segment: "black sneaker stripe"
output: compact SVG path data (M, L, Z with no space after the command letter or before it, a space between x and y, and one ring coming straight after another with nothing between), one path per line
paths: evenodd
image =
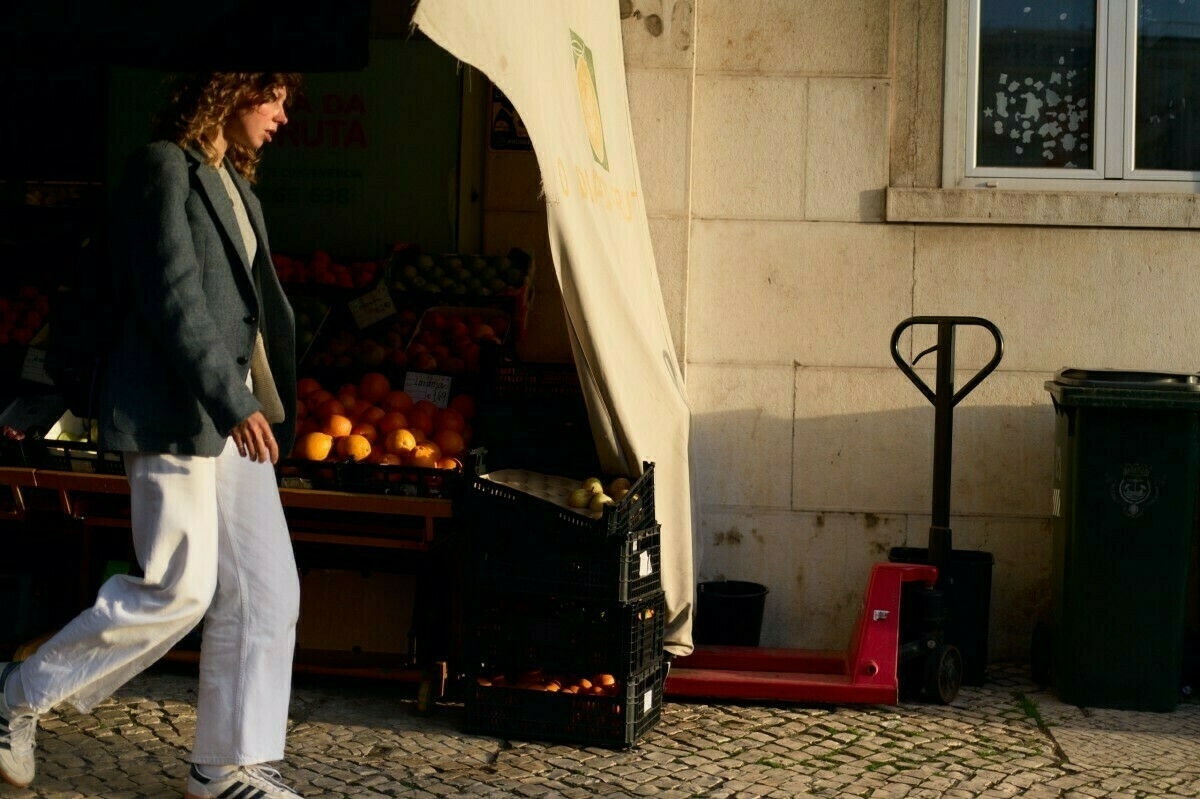
M252 785L240 782L236 782L221 794L219 799L261 799L266 793Z

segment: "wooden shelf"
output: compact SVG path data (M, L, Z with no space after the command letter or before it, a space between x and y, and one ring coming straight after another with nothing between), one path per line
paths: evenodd
M432 547L438 525L453 518L452 500L291 488L279 488L292 541L351 547L363 547L424 552ZM10 513L0 504L0 518L24 519L24 505L20 492L22 488L43 489L56 492L62 512L87 527L125 527L129 526L128 483L126 476L6 467L0 467L0 486L11 486L15 505ZM417 683L422 697L439 699L445 694L446 664L440 661L429 668L416 667L407 654L322 650L304 648L296 651L293 670L297 674L329 675ZM198 663L199 651L192 649L174 649L163 660L181 663ZM23 646L17 656L26 658L45 639L38 639Z
M0 505L0 520L20 521L26 517L26 508L22 489L36 486L35 470L27 467L0 467L0 485L5 485L9 487L12 500L10 505Z

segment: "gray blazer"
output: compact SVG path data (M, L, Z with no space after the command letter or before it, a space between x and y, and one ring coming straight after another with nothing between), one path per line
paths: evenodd
M226 166L240 192L259 243L251 271L231 201L215 167L205 164L202 152L160 140L141 149L130 158L115 199L112 247L116 296L122 302L120 326L102 378L99 402L100 445L110 450L218 456L232 427L262 408L245 384L257 329L261 326L268 358L287 417L273 429L282 455L290 452L295 436L295 334L293 313L274 271L260 204L245 180L230 166Z

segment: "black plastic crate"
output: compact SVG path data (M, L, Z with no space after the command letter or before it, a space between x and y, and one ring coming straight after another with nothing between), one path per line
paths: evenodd
M536 664L548 671L607 673L626 679L643 671L662 657L664 641L665 600L662 592L632 605L606 602L550 599L538 596L489 594L476 597L467 623L468 645L473 650L473 662L512 665Z
M442 498L451 499L458 496L466 486L463 468L446 469L411 466L375 464L349 461L335 463L335 472L338 490L355 493L366 493L429 498Z
M40 470L115 475L125 475L124 461L120 452L100 450L92 443L50 439L41 439L33 442L32 447L28 439L25 441L27 453L31 448L33 452L33 465Z
M582 406L583 396L577 370L574 364L528 362L508 360L497 364L494 373L489 375L484 387L484 399L496 403L519 404Z
M629 603L649 597L661 590L660 525L632 532L622 541L568 536L535 529L523 530L499 524L495 529L476 529L471 549L475 568L475 583L480 590L527 593L564 599L596 600Z
M32 453L28 451L25 440L11 439L0 435L0 466L19 467L28 467L33 465Z
M300 458L281 458L276 467L278 482L283 488L298 488L318 490L339 490L335 463L331 461L313 461Z
M624 498L605 506L601 516L596 518L482 476L473 477L464 493L462 509L464 517L479 520L490 529L501 525L518 529L523 533L537 532L556 537L593 537L626 538L634 532L653 526L655 522L653 463L644 461L642 475L634 481Z
M441 498L452 499L462 493L466 480L463 468L442 469L348 461L312 461L294 458L280 460L277 471L280 485L284 487L427 498Z
M480 680L491 682L481 673L470 678L464 702L466 732L526 740L552 741L619 748L631 747L660 721L663 696L663 669L660 661L620 686L616 695L571 694L526 688L480 684Z

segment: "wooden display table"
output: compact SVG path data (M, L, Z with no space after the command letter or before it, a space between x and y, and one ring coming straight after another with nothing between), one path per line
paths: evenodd
M280 494L292 541L343 547L427 552L434 544L437 531L452 519L453 507L450 499L415 497L280 487ZM129 527L129 486L126 476L0 466L0 485L9 485L14 499L11 508L0 507L0 519L24 520L26 512L21 488L36 488L56 492L62 513L88 527ZM294 671L298 673L327 674L420 683L422 705L444 696L448 668L445 661L435 661L430 668L416 668L410 655L403 654L297 649ZM176 648L166 658L189 663L198 660L198 651ZM25 656L34 651L44 638L21 647Z

